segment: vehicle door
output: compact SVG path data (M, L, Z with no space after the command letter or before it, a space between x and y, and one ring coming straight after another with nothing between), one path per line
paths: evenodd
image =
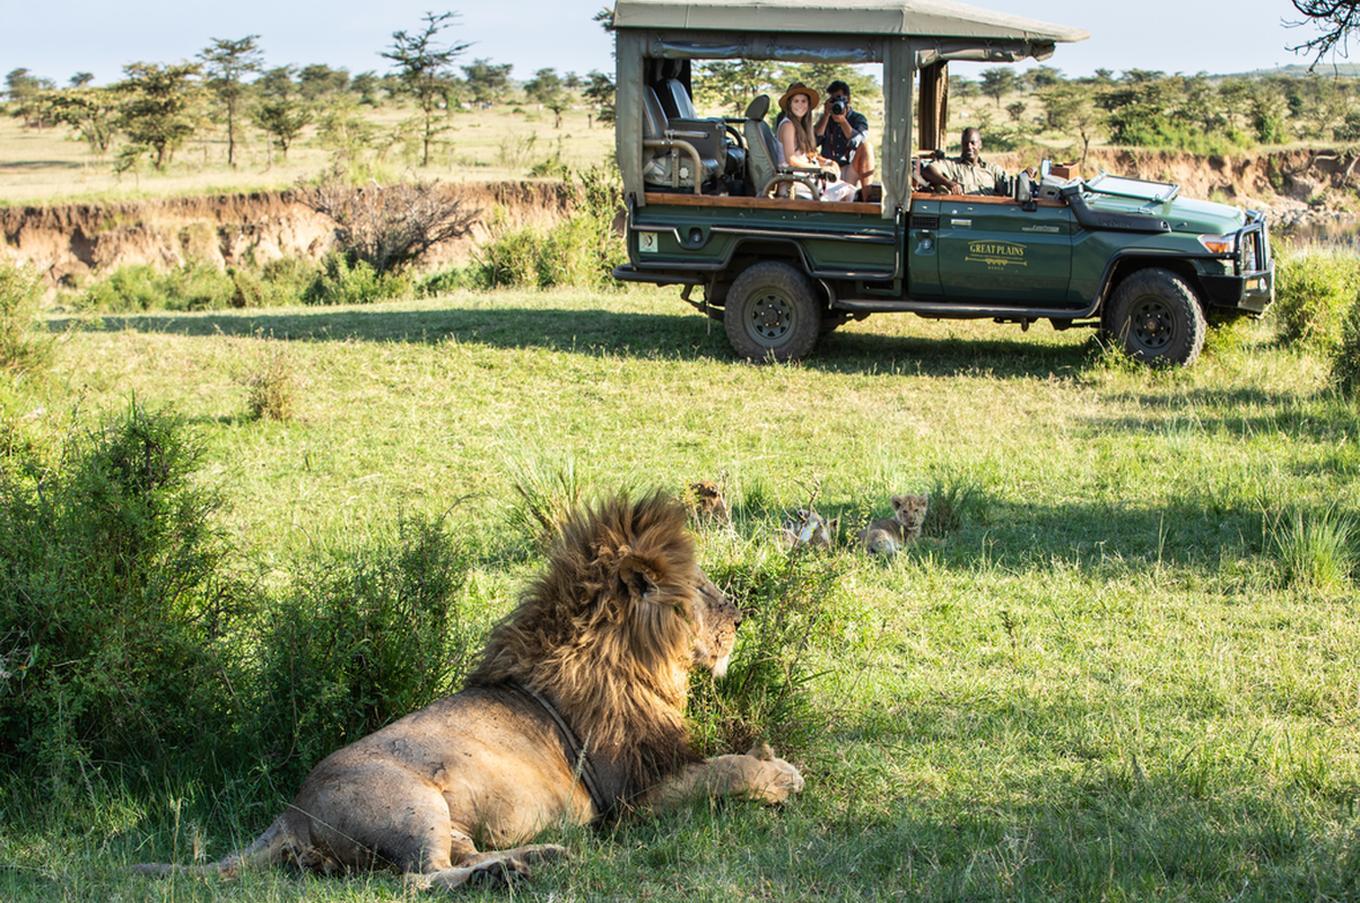
M1073 218L1067 206L1058 200L1040 199L1023 204L1007 197L948 197L939 199L938 266L941 291L945 299L1013 302L1017 304L1060 303L1067 298L1071 276Z

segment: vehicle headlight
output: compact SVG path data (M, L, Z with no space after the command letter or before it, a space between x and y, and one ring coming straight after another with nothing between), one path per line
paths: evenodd
M1197 240L1210 252L1217 255L1232 255L1235 251L1236 235L1200 235Z

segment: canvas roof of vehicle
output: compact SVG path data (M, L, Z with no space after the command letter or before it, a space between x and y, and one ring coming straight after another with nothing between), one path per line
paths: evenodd
M1084 30L978 8L945 0L617 0L614 12L614 27L624 29L677 29L711 31L787 32L867 35L904 37L908 36L1046 42L1076 42L1090 37Z

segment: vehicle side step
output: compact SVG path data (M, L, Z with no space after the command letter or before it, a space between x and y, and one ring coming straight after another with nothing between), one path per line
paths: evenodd
M1043 319L1083 319L1093 316L1099 303L1099 298L1087 308L1044 308L982 303L912 300L862 300L836 299L831 306L835 309L868 313L891 312L908 312L930 317L945 318L978 318L989 317Z

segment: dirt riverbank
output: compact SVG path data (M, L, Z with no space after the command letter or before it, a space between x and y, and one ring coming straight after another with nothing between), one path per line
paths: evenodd
M75 284L95 272L137 263L168 267L198 259L225 267L251 260L260 263L286 256L321 257L334 243L331 223L284 191L112 203L0 208L0 254L40 268L53 286ZM1162 151L1099 148L1092 150L1081 171L1088 177L1102 171L1181 184L1182 196L1209 199L1268 211L1279 229L1328 227L1360 212L1360 154L1355 150L1305 149L1221 157ZM506 181L444 185L442 189L483 214L471 236L436 247L426 259L427 266L462 262L495 230L527 224L550 225L569 213L572 192L559 183L541 181ZM995 154L990 158L1011 171L1036 162L1017 154Z

